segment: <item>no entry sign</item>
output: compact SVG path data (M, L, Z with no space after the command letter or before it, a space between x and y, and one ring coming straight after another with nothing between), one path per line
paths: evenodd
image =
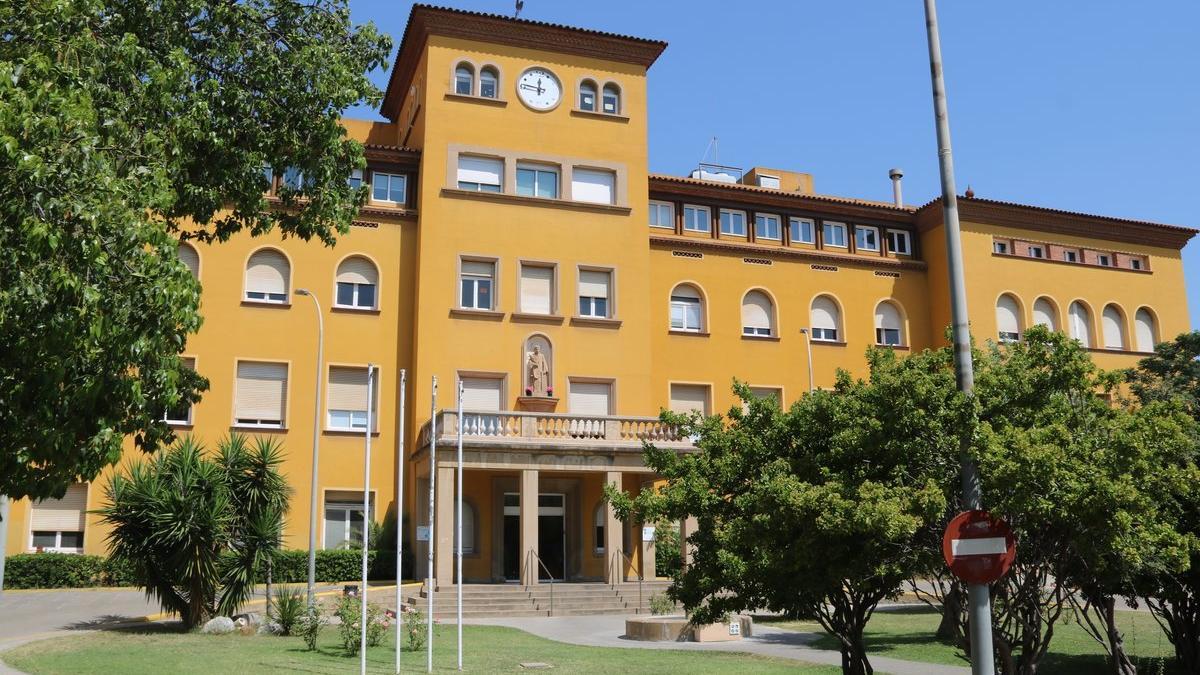
M1015 537L1006 523L983 510L973 510L960 513L950 521L943 537L943 555L952 573L962 580L972 584L986 584L1000 579L1007 572L1015 557L1016 547Z

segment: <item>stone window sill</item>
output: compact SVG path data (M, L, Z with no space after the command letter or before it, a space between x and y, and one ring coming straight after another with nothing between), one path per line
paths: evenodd
M565 319L564 316L556 314L544 314L513 312L511 318L514 322L529 323L538 323L554 325L561 325Z
M255 307L270 308L287 309L291 307L291 302L278 302L249 299L243 299L240 305L247 307Z
M574 116L598 119L603 119L616 122L627 123L631 120L628 116L614 113L607 113L596 111L590 111L574 108L569 112Z
M781 339L779 336L771 335L750 335L742 334L741 339L749 341L760 341L777 342Z
M447 100L453 100L499 107L507 107L508 100L503 99L480 96L469 94L461 94L453 92L447 92L444 97Z
M331 312L339 313L354 314L379 315L381 311L377 308L358 307L339 305L335 305L330 308Z
M621 319L597 317L573 316L570 321L571 325L578 326L585 326L607 328L619 328L623 323Z
M504 193L472 191L446 187L441 189L441 196L449 198L458 198L530 206L537 206L558 209L622 215L627 215L631 214L631 208L624 206L526 196Z
M709 337L711 333L703 331L689 331L672 329L668 331L670 335L675 335L693 337Z
M475 319L499 321L503 319L506 313L502 311L455 308L450 310L450 316L456 318Z

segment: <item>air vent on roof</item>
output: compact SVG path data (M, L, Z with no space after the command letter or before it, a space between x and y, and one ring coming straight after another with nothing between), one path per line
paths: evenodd
M747 257L742 259L745 264L764 265L769 266L773 264L772 260L760 258L753 258Z
M672 256L676 257L687 258L701 259L705 256L701 253L697 252L688 251L672 250Z
M885 271L874 271L874 275L880 277L897 278L901 278L901 273L897 272Z
M813 264L809 266L812 270L816 271L837 272L839 268L837 266L827 265Z

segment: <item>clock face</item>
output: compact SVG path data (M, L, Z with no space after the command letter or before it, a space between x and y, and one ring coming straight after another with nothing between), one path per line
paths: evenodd
M546 111L554 108L560 103L562 92L562 87L557 77L547 69L542 67L530 67L518 79L516 84L518 95L522 102L533 110Z

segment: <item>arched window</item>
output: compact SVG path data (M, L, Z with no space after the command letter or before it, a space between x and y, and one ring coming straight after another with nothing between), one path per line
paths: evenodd
M897 306L889 301L881 301L875 309L875 321L876 343L880 345L893 346L899 346L905 344L902 318Z
M770 336L774 334L774 313L773 304L770 299L765 293L755 290L747 293L744 297L742 303L742 319L743 335L764 336Z
M288 299L288 286L290 275L290 265L285 257L278 251L271 249L262 249L253 254L248 261L245 276L245 299L259 302L286 303Z
M603 553L606 548L606 544L605 540L607 516L605 503L602 499L595 507L593 515L593 549L595 553Z
M498 83L499 79L498 74L495 68L487 65L480 70L480 96L488 98L497 98L499 89Z
M1057 314L1054 304L1048 299L1043 297L1036 300L1033 306L1033 321L1034 325L1047 327L1050 331L1055 331L1059 330L1057 322Z
M997 298L996 311L997 328L999 340L1003 342L1014 342L1019 340L1022 328L1021 313L1018 303L1011 295L1005 294Z
M811 327L813 340L835 342L839 341L840 329L840 311L833 299L827 296L819 296L813 300L811 308Z
M462 546L464 555L473 555L476 551L476 513L474 508L470 502L462 500ZM451 526L454 530L454 540L455 550L457 550L458 538L457 528L452 523Z
M1087 307L1080 302L1077 301L1070 304L1068 311L1071 337L1078 340L1086 349L1092 347L1092 332L1090 312Z
M1136 350L1143 352L1152 352L1158 341L1156 322L1152 313L1147 308L1140 308L1135 315L1135 326Z
M579 95L579 110L596 112L596 99L597 89L595 83L589 80L585 80L580 84Z
M619 114L621 110L620 105L620 92L616 85L610 83L604 86L603 90L602 105L602 112L609 114Z
M697 289L687 284L681 284L672 290L670 301L670 328L674 330L694 332L700 332L703 328L703 304L701 296Z
M1118 307L1110 304L1103 309L1102 316L1104 347L1108 349L1125 349L1125 337L1124 316Z
M342 261L337 268L335 306L362 309L377 309L377 300L378 271L372 262L362 256L352 256Z
M474 92L474 70L469 64L463 63L457 66L455 72L455 93L463 95L472 95Z
M196 249L188 243L180 242L178 249L178 255L180 259L188 268L191 272L194 278L198 278L199 270L199 258Z

